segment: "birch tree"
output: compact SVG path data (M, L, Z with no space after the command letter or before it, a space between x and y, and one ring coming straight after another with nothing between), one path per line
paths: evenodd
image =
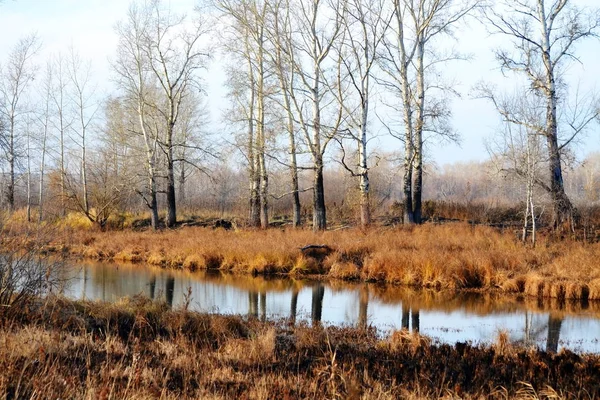
M267 22L268 0L248 0L244 1L218 0L215 5L224 16L229 19L228 25L231 36L230 40L236 42L229 46L229 52L237 53L239 58L244 61L246 71L244 75L247 79L248 98L245 106L247 127L247 154L249 166L250 184L250 225L255 226L260 225L263 229L267 228L269 223L269 179L266 160L266 146L267 140L265 120L266 116L267 88L267 65L268 45Z
M163 117L164 127L164 138L160 144L166 158L166 187L167 209L166 226L171 227L175 225L177 218L177 213L175 185L175 162L174 153L176 145L174 141L175 128L180 116L180 106L191 90L200 90L200 78L197 73L204 68L209 57L202 47L201 39L207 34L208 28L199 14L193 21L187 21L185 16L176 16L169 10L164 8L162 1L158 0L151 0L150 5L152 14L145 35L147 44L144 49L149 69L156 80L165 103L158 103L153 105Z
M158 191L157 155L159 139L159 132L152 128L151 105L151 91L149 86L153 81L147 56L147 52L150 45L148 38L151 19L151 9L133 3L129 8L127 19L116 26L116 31L119 37L116 60L113 64L113 68L117 74L117 80L125 94L127 100L133 103L133 107L137 115L137 127L135 131L142 136L145 156L145 168L147 176L147 183L146 190L139 192L150 211L152 229L157 230L159 226L158 203L157 195Z
M450 108L443 97L453 93L452 88L442 82L435 81L435 69L439 64L462 58L458 54L451 52L445 54L436 48L436 39L450 36L456 24L481 4L482 0L394 0L392 22L382 50L381 64L386 76L380 80L400 102L391 108L402 115L403 134L389 130L404 143L404 175L403 182L404 204L404 224L421 223L422 215L423 169L423 154L425 134L430 133L449 136L453 134L449 126Z
M25 147L23 130L24 118L30 110L24 107L26 93L35 77L37 69L33 61L41 46L40 40L33 34L20 39L12 49L2 71L2 80L0 84L0 93L2 97L0 106L3 117L6 122L6 127L0 139L9 167L9 181L5 195L9 209L13 211L15 207L15 184L17 163L23 155L22 149Z
M67 68L71 91L70 96L75 116L76 114L75 122L71 127L72 131L77 138L77 144L80 148L81 152L80 161L80 167L82 192L80 204L81 211L94 223L94 217L90 207L88 184L88 146L90 129L98 111L99 105L94 97L95 93L95 88L93 85L91 71L91 62L81 58L74 48L70 48L69 57ZM76 195L72 192L71 196Z
M343 93L341 84L338 88L338 100L345 110L348 128L343 131L357 144L358 152L356 166L348 166L345 160L345 152L343 148L342 164L353 176L359 179L361 225L368 226L371 222L371 217L369 195L370 189L368 155L367 147L370 136L368 130L372 99L374 77L379 48L384 38L391 19L391 13L383 0L347 0L342 15L345 27L344 40L340 45L340 56L349 85L349 93Z
M44 81L41 89L42 109L38 119L38 126L40 146L38 201L38 222L42 221L44 217L44 201L45 179L48 145L51 126L52 110L52 95L54 76L52 61L48 61L46 67L46 72Z
M25 147L26 169L26 214L27 222L31 222L32 196L32 160L33 156L32 151L32 140L33 120L32 115L28 115L28 117L25 126Z
M195 172L199 172L210 177L211 173L205 165L211 161L218 160L219 158L218 152L212 144L212 140L206 140L203 129L208 118L206 103L198 95L190 94L182 104L180 122L177 127L176 132L175 161L179 167L178 174L179 185L178 190L178 199L180 203L185 203L187 199L187 192L186 187L189 179Z
M302 226L299 179L298 172L298 147L296 135L296 121L289 90L295 85L296 78L293 66L295 62L295 51L290 40L292 31L292 24L289 0L276 0L271 2L270 12L271 28L267 32L272 43L272 51L268 53L272 69L277 78L281 98L280 106L285 116L285 128L288 138L289 169L291 186L290 194L293 202L292 223L294 227Z
M576 7L570 0L520 0L518 1L500 1L497 7L488 9L486 16L492 32L505 36L511 40L511 48L496 50L496 57L503 71L510 72L527 80L531 95L545 105L545 120L539 131L545 140L548 163L548 176L546 189L551 198L553 211L553 225L557 228L568 222L573 222L573 206L565 191L563 176L563 155L573 141L597 115L597 108L580 114L573 120L561 123L560 116L566 109L568 96L563 76L566 69L574 61L578 61L575 54L577 44L588 38L597 36L600 25L600 13L598 9L590 10ZM521 123L518 114L509 109L500 110L503 118L507 121Z
M342 35L343 21L338 11L342 6L342 0L327 2L321 0L313 0L309 2L299 1L290 2L293 17L295 22L291 40L293 48L299 56L294 59L292 67L297 77L297 84L289 87L289 93L301 131L307 144L312 159L313 181L313 230L325 230L327 226L324 180L324 155L328 145L338 134L343 115L343 109L336 100L341 60L332 50Z
M496 170L506 178L515 179L522 184L524 191L523 204L524 202L522 241L526 241L530 232L532 244L535 245L536 239L537 221L536 208L539 208L539 197L536 190L543 181L541 171L549 161L543 153L540 130L544 120L544 107L521 93L505 97L495 104L501 109L509 109L518 112L520 124L503 121L503 129L489 142L487 147ZM487 96L492 96L494 89L488 88Z
M66 203L65 205L66 195L66 141L73 121L68 111L70 104L68 96L70 90L66 60L60 52L51 59L53 74L52 87L50 93L53 112L52 126L58 137L59 154L60 194L61 209L64 217L66 213Z

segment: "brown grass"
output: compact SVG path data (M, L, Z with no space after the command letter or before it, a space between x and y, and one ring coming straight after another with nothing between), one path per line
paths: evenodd
M561 299L600 299L600 270L597 266L600 259L600 243L586 244L566 239L559 241L542 237L536 248L522 244L514 233L501 233L494 228L462 224L426 225L410 228L373 228L369 230L352 229L317 233L306 230L229 230L193 227L155 232L114 231L104 232L63 230L58 232L47 251L67 251L73 256L107 261L142 262L169 268L181 268L193 271L206 269L257 274L290 274L294 276L321 274L338 279L372 281L427 288L456 290L469 289L492 290ZM326 245L329 249L302 252L301 247L308 245Z
M428 338L399 330L384 338L371 329L309 327L305 325L291 326L284 322L267 323L235 316L214 316L169 309L164 305L139 298L125 299L116 304L72 302L57 297L0 315L0 398L164 398L253 399L338 398L342 399L507 398L544 398L553 393L563 398L594 398L600 395L600 357L595 355L576 355L567 351L557 354L520 349L509 344L506 335L501 333L497 343L488 347L437 345Z

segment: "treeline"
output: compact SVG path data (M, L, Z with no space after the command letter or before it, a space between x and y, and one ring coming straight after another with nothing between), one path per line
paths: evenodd
M521 207L525 236L542 216L555 227L576 223L574 201L596 202L596 161L574 164L571 144L597 120L599 107L593 94L583 98L570 94L563 73L575 56L575 44L599 33L600 11L576 7L575 1L499 1L491 5L482 0L425 0L420 2L372 0L248 0L242 1L216 0L198 5L190 15L176 14L163 0L133 1L114 29L119 39L111 64L116 91L103 95L89 65L73 48L41 60L42 39L33 34L18 40L3 62L0 89L2 165L2 207L10 212L25 207L28 220L54 218L76 211L103 228L113 213L149 211L152 228L175 226L182 207L189 211L242 216L250 226L267 228L276 216L288 216L293 227L312 221L313 230L325 230L332 205L337 220L353 220L366 227L379 215L412 225L435 216L434 206L424 200L490 207ZM508 95L483 82L476 91L496 107L502 126L489 144L490 162L436 169L434 160L425 162L425 144L458 138L451 126L451 100L458 95L443 73L444 66L465 56L447 45L457 27L468 19L485 24L489 31L507 37L506 49L491 49L508 77L522 82L522 91ZM221 121L225 131L216 132L207 116L213 94L206 92L206 69L216 51L226 60L228 108ZM382 134L398 140L398 153L372 151L368 144Z

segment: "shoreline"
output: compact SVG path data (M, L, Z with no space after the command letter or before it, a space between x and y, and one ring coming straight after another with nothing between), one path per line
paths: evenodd
M447 224L442 226L428 225L408 229L398 228L376 228L366 231L357 228L341 231L317 233L304 230L251 230L227 231L220 229L185 227L174 230L155 232L112 231L108 232L75 231L52 240L43 249L48 254L65 254L70 258L108 262L146 263L158 267L193 271L210 270L254 275L302 277L362 282L379 282L393 285L438 290L462 290L495 291L541 298L554 298L561 301L574 300L600 300L600 269L596 267L600 258L600 243L587 244L570 240L554 241L542 238L536 248L521 243L513 236L488 227L475 227L463 224ZM313 247L303 251L306 246Z

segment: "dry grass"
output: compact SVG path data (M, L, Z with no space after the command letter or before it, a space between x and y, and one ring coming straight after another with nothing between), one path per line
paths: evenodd
M288 325L284 322L267 323L235 316L213 316L169 309L165 305L140 298L126 299L116 304L76 302L51 297L42 304L35 303L0 317L0 398L164 398L251 399L338 398L342 399L509 398L548 398L555 395L565 398L597 397L600 393L600 356L579 356L569 352L554 354L516 348L506 344L506 337L501 334L497 344L487 347L436 345L428 338L399 331L383 338L373 329L330 328Z
M48 251L67 251L75 257L131 262L145 262L157 266L195 271L207 269L255 274L290 274L294 276L320 274L339 279L384 282L415 287L456 290L467 289L499 290L504 292L562 299L600 299L600 270L597 266L600 259L600 243L586 244L566 239L561 241L542 238L535 248L522 244L513 233L501 233L494 228L461 224L427 225L410 228L375 228L368 230L353 229L316 233L306 230L229 230L193 227L155 232L116 231L106 232L63 230L57 232L55 241L48 247ZM329 249L302 251L302 247L310 244L328 246Z

